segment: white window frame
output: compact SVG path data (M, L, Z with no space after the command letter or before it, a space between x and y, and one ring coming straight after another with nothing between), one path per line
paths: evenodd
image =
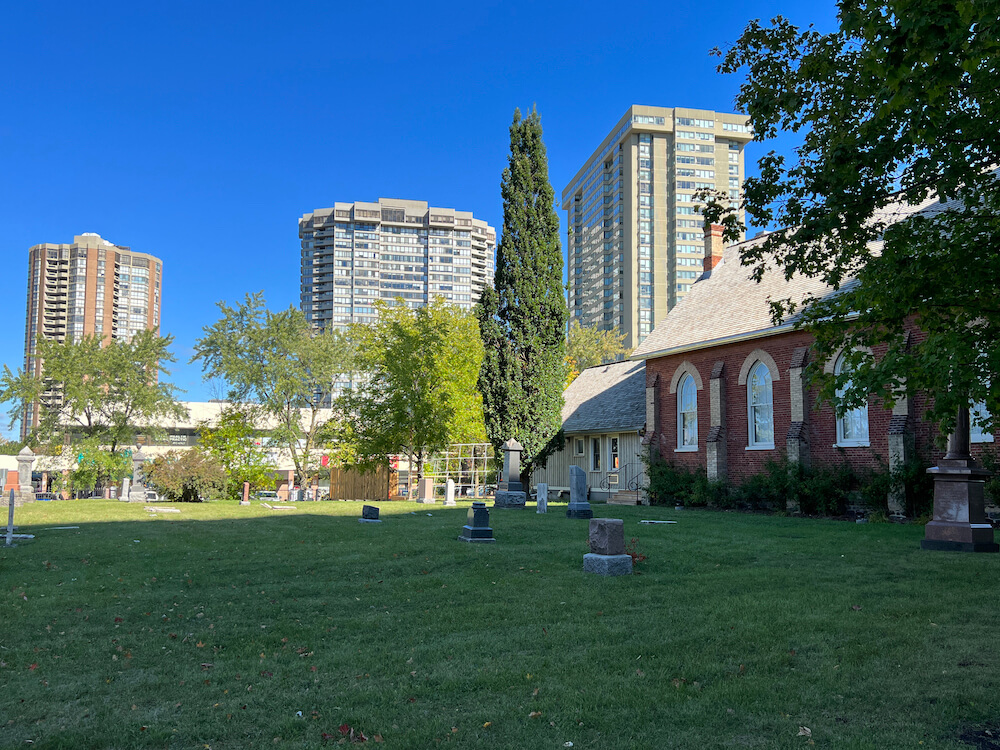
M601 437L591 437L591 452L589 464L591 472L601 472Z
M869 410L867 402L865 405L848 411L841 416L836 416L836 447L870 447L870 439ZM847 438L845 426L852 415L859 415L864 426L864 435L852 438ZM837 359L834 369L834 375L841 375L845 359L842 353ZM837 389L837 396L840 397L847 388Z
M688 372L682 378L676 392L677 400L677 446L674 452L694 452L698 451L697 396L697 386L692 375ZM684 416L693 413L694 421L694 443L684 443ZM684 393L688 387L693 398L693 409L684 411L683 406Z
M620 468L620 438L617 436L612 436L608 438L608 455L609 461L608 463L609 471L618 471Z
M584 438L577 437L573 439L574 441L574 455L578 457L586 456L586 442Z
M773 379L767 365L759 359L749 370L746 382L748 428L748 450L773 450L775 446L773 439L775 430L773 394ZM756 440L756 433L755 408L762 408L766 406L770 408L770 417L772 433L772 440L767 442ZM753 384L758 371L766 374L769 401L758 405L753 403Z
M994 443L994 438L992 433L983 431L982 427L975 424L976 414L989 415L984 402L976 402L970 406L970 444Z

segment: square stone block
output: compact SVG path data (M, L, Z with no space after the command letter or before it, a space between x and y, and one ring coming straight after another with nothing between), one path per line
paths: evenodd
M618 555L604 555L589 553L584 556L583 572L604 576L613 576L630 575L632 571L632 557L626 554Z
M624 530L623 520L619 519L599 518L590 519L589 530L590 551L595 554L604 555L621 555L625 553Z

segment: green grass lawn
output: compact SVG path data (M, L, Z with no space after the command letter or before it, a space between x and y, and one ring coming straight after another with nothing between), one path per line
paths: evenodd
M1000 748L999 556L922 552L920 526L869 525L703 511L594 506L597 515L624 518L626 533L647 557L634 576L606 579L582 573L588 522L565 519L565 506L551 505L547 516L528 511L492 511L495 545L470 545L456 541L468 509L382 503L383 524L359 525L360 503L304 503L286 512L223 503L173 505L182 512L153 516L140 505L91 500L37 503L16 510L19 529L37 537L14 549L0 549L0 748L175 748L321 747L363 736L396 748L637 748ZM679 520L676 525L640 526L642 518Z

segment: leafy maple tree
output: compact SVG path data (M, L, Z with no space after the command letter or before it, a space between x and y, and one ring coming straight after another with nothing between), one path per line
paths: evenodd
M780 16L767 25L754 20L733 47L722 54L721 73L747 72L735 103L747 113L757 141L767 141L783 130L800 134L801 142L790 160L772 150L759 160L759 176L746 178L743 205L755 225L780 227L759 242L743 245L742 258L758 278L768 266L821 279L839 294L805 301L804 311L789 300L772 301L776 322L802 311L800 323L816 335L812 372L823 383L823 394L845 408L862 404L871 392L890 402L905 388L932 393L931 416L949 431L957 413L973 402L985 402L991 415L1000 414L1000 376L1000 187L994 171L1000 160L1000 5L996 1L943 3L932 0L893 0L889 2L840 1L839 28L829 33L799 28ZM707 221L723 221L730 240L736 240L741 227L727 197L717 196L705 211ZM822 374L822 365L842 350L848 351L848 364L839 375ZM911 323L922 333L917 337L903 335Z

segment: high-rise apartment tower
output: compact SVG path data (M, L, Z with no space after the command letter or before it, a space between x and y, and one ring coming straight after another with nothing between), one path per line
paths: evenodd
M602 330L617 328L626 335L625 344L631 348L640 343L686 292L703 270L703 224L693 196L702 189L727 191L733 206L737 203L744 176L743 146L752 138L746 116L695 109L669 108L633 105L562 192L562 208L567 211L568 301L571 321Z
M380 199L375 203L335 203L333 208L318 209L299 218L299 235L301 243L301 310L317 328L344 327L351 323L370 323L376 319L375 301L402 298L409 307L422 307L436 295L461 308L469 309L478 301L484 286L493 284L496 230L469 212L431 207L424 201Z
M39 244L30 248L25 343L25 371L40 377L43 364L35 355L37 336L59 341L78 340L87 335L98 335L110 338L128 340L140 330L159 330L161 306L162 261L151 255L132 251L127 247L115 245L92 232L76 236L71 244ZM29 407L22 422L22 439L38 422L37 406ZM59 398L58 390L53 390L45 398Z

